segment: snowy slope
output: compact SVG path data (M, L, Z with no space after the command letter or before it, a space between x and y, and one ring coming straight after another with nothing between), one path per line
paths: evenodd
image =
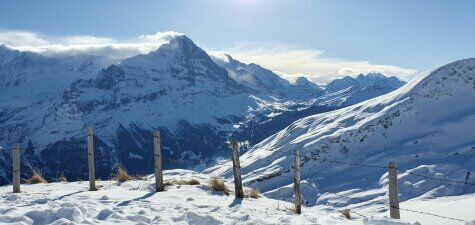
M36 85L40 88L45 86L54 88L48 85L68 84L72 81L78 79L86 79L93 78L100 69L112 63L112 60L105 56L82 55L66 56L59 55L47 56L36 53L25 51L20 51L12 49L5 45L0 45L0 87L4 88L9 87L17 87L29 82L42 82L43 85ZM44 82L53 79L56 81L50 83Z
M306 224L325 225L336 224L365 225L409 225L413 223L386 219L382 216L370 218L364 218L356 216L351 220L346 220L341 213L334 211L327 211L319 207L303 207L303 215L295 215L289 211L290 203L267 198L263 196L257 199L246 198L242 200L235 199L233 195L227 196L221 193L211 191L207 183L210 177L195 172L182 170L164 171L165 180L197 178L202 184L195 186L168 186L165 192L155 193L153 189L153 177L149 176L147 180L131 181L120 183L113 181L98 181L97 185L101 186L100 190L93 192L88 192L88 182L59 183L23 185L21 194L11 194L11 186L0 187L0 224L40 225L57 224L173 224L213 225L224 224ZM462 206L461 202L453 201L454 205ZM475 198L471 195L471 202Z
M475 186L463 182L475 183L473 172L475 165L475 142L473 129L475 125L475 59L467 59L454 62L424 73L401 88L388 94L358 104L334 111L304 118L293 123L283 130L259 143L241 157L241 163L244 180L247 184L258 187L269 197L278 197L291 198L293 150L299 147L301 154L301 176L305 183L304 196L306 205L333 205L339 208L347 204L351 207L370 214L385 213L387 209L387 166L389 161L396 161L400 169L399 180L400 199L404 201L415 198L427 199L450 195L458 195L475 192ZM205 171L217 175L232 178L231 163ZM328 191L342 194L350 199L329 193L323 194ZM367 203L364 204L349 198L357 198ZM451 182L437 179L447 179Z
M19 108L24 107L28 107L36 102L55 95L74 81L78 79L89 79L94 78L101 69L111 64L112 60L106 56L79 55L67 56L58 55L50 56L46 56L31 52L14 50L4 45L0 45L0 110L9 107L14 107Z
M75 80L80 79L90 79L96 77L98 72L112 62L108 57L104 56L81 55L67 56L56 55L54 56L46 56L31 52L14 50L4 45L0 45L0 124L5 127L13 115L21 110L29 108L42 102L48 101L59 94L65 88Z
M311 100L302 102L288 101L280 105L286 105L283 107L269 107L271 110L261 110L249 119L239 124L239 132L235 135L242 140L248 140L252 143L257 143L287 127L293 122L299 119L312 115L328 112L351 105L386 94L397 89L406 83L394 77L389 77L379 74L369 74L367 75L359 75L356 79L348 76L344 78L335 80L336 84L341 83L340 88L335 88L333 82L325 88L323 93L317 95L313 94L310 96L314 96ZM316 89L321 88L304 77L299 77L292 86L300 91L294 92L288 91L288 96L304 96L298 92L311 93ZM352 80L344 85L339 81ZM275 103L270 105L276 105Z

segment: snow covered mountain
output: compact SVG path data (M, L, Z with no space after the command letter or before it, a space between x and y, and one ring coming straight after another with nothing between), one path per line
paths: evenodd
M284 128L296 120L307 116L330 111L364 101L390 92L404 85L406 83L395 77L387 77L381 74L374 73L365 75L361 74L355 78L348 76L344 78L335 80L325 88L320 87L303 76L298 78L292 83L282 78L278 75L271 71L254 64L246 64L241 62L222 52L208 52L213 61L228 71L229 76L237 82L247 87L255 93L261 100L259 104L263 107L246 120L241 122L235 131L236 137L242 140L247 140L251 143L255 143L259 142ZM283 104L276 104L274 98L279 98L288 101Z
M52 84L58 83L67 84L74 80L81 78L86 79L94 77L101 68L110 64L111 60L104 56L81 55L69 56L47 56L31 52L14 50L5 45L0 45L0 69L1 73L0 80L0 87L3 88L17 86L29 82L44 82L50 79L56 80Z
M45 101L57 95L75 80L80 79L89 79L94 78L101 69L109 65L113 61L105 56L80 55L68 56L60 56L62 55L48 56L31 52L14 50L4 45L0 45L0 111L2 115L1 126L5 126L4 122L10 119L11 114L30 107L40 102Z
M239 127L241 129L237 133L237 137L242 140L248 140L252 143L257 143L278 132L297 120L308 116L327 112L358 103L388 93L397 89L406 83L394 77L387 77L381 74L369 74L367 75L359 75L356 79L349 76L331 82L328 86L323 89L310 81L304 77L299 77L292 86L293 87L304 93L312 93L311 96L315 96L311 100L304 102L289 102L283 107L276 107L269 112L256 114L252 119L242 122ZM324 90L319 93L315 93L315 91L319 92L320 90ZM287 92L291 94L296 92Z
M264 68L256 64L246 64L234 59L228 54L220 52L209 52L209 54L215 63L227 70L230 77L237 82L256 92L260 96L272 96L276 98L280 98L290 100L309 100L317 97L323 95L323 89L303 77L299 78L296 83L292 84L292 83L271 71Z
M373 87L382 88L380 89L388 88L388 89L401 87L405 83L395 77L387 77L382 74L378 73L370 73L365 75L361 74L354 78L350 76L346 76L342 78L333 80L326 86L326 90L330 92L334 92L338 91L352 87L364 88Z
M329 101L333 96L324 93L320 87L302 78L291 84L272 72L254 64L246 65L228 57L230 64L216 63L215 57L211 57L184 35L174 35L170 41L152 52L132 57L113 64L105 56L49 56L13 50L5 46L1 47L0 77L3 87L0 91L0 147L0 184L9 183L11 167L10 145L17 143L21 145L23 161L43 168L47 177L56 177L57 173L64 173L70 179L84 178L86 174L85 133L86 126L93 126L95 133L96 158L99 178L107 178L113 166L120 162L133 173L149 173L152 169L152 129L160 129L162 138L163 155L170 160L164 162L166 168L202 168L210 165L220 156L229 157L227 141L230 133L235 133L244 139L256 143L302 117L335 109L341 107L340 100ZM334 96L347 98L352 92ZM238 77L249 76L253 82ZM193 160L186 163L172 160Z
M138 55L102 70L95 79L77 79L63 92L23 108L6 107L2 109L1 118L2 123L0 140L9 142L2 146L9 146L14 143L21 143L24 149L27 142L32 142L31 147L37 149L34 154L45 168L46 175L53 176L59 171L63 171L70 177L80 177L85 175L86 169L81 160L86 160L83 138L86 126L93 125L96 136L95 147L102 150L97 153L99 168L106 172L97 175L106 178L114 164L120 162L129 167L133 173L151 172L152 167L152 139L151 132L155 127L161 130L165 156L184 159L196 157L210 159L224 148L226 136L222 131L231 130L236 119L244 116L254 100L247 89L228 77L227 71L216 65L204 51L199 48L186 36L178 36L156 50L145 55ZM9 162L9 158L5 152L4 161Z
M326 102L334 105L347 106L358 103L371 98L386 94L404 85L406 83L395 77L387 77L382 74L376 73L371 73L366 75L360 74L355 78L348 76L334 80L327 85L325 89L327 94L321 98L316 102Z
M267 197L292 199L293 191L293 150L298 147L301 157L301 176L304 184L303 188L304 202L309 205L321 204L338 208L349 207L359 212L379 213L388 211L387 202L388 179L387 168L388 162L393 161L398 163L399 173L399 192L401 201L417 198L424 199L450 195L458 195L475 192L473 169L475 165L475 140L474 136L475 118L475 59L468 59L454 62L425 73L394 92L341 109L300 119L284 129L259 143L241 156L241 170L245 184L258 187ZM229 163L206 170L211 174L232 179L232 165Z

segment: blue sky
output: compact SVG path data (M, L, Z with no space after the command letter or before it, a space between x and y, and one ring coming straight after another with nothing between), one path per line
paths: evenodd
M22 46L31 45L36 46L57 44L66 45L75 43L63 41L68 37L98 37L91 41L130 43L142 35L152 35L158 32L173 31L184 33L206 50L225 51L245 62L256 62L292 78L292 74L306 74L315 80L323 82L346 73L353 73L377 71L408 78L416 73L454 60L471 57L475 51L475 12L475 1L442 1L402 0L394 1L374 0L368 1L346 0L319 1L261 0L144 1L2 1L0 3L0 42ZM26 37L11 36L12 32L23 32ZM31 37L39 39L39 42L29 43Z

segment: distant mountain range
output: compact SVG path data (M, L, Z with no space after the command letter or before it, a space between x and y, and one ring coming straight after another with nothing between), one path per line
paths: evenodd
M248 140L252 143L257 143L298 119L306 116L329 111L359 102L392 91L403 85L401 81L378 74L361 75L356 78L347 77L330 83L327 88L323 88L302 77L291 83L273 72L255 64L244 64L223 53L207 53L194 44L192 40L183 35L175 35L171 40L154 51L115 62L106 56L77 55L73 56L50 56L14 50L4 45L0 46L0 147L0 185L10 181L11 163L10 147L16 142L21 146L24 165L28 162L43 169L47 178L51 178L62 172L70 179L83 179L87 176L85 141L86 126L94 126L95 138L97 176L107 179L114 164L121 163L132 173L150 173L152 169L152 129L159 129L162 137L163 155L168 159L188 160L188 163L169 160L164 162L165 168L203 168L213 164L217 157L229 157L229 148L226 142L233 133L242 140ZM345 82L352 79L355 83Z

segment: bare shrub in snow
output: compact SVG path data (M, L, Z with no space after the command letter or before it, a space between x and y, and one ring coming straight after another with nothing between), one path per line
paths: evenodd
M120 164L119 164L114 168L116 168L113 174L113 179L119 181L119 182L123 182L128 181L133 179L133 177L129 175L126 169Z
M191 179L186 181L186 184L189 185L199 185L200 183L200 181L198 179L194 178Z
M256 199L260 197L260 191L258 189L254 189L250 188L249 190L248 188L245 192L245 197L248 198L252 198Z
M43 172L42 170L38 168L33 166L29 166L32 171L32 173L31 177L26 180L26 183L31 184L48 183L43 177Z
M209 182L209 186L213 191L217 191L224 192L224 194L228 195L230 194L230 190L229 189L225 183L224 180L216 177L212 177Z
M190 178L192 179L187 179L175 180L177 179L165 181L165 186L180 185L200 185L200 181L199 180L195 178Z

